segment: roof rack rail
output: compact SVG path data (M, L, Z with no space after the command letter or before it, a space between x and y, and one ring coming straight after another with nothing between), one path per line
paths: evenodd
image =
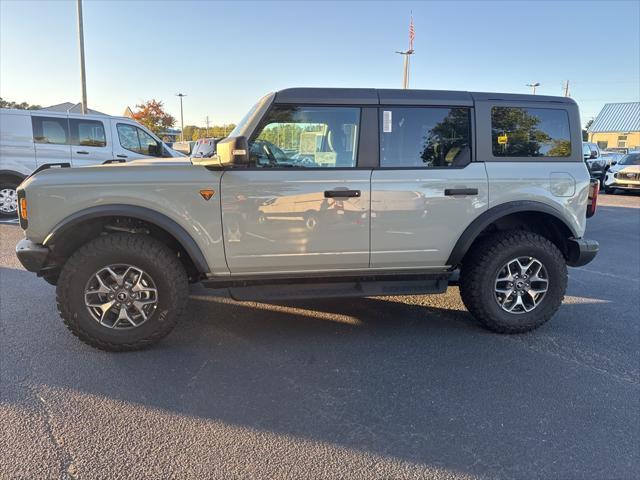
M70 168L71 166L72 165L68 162L60 162L56 163L50 163L44 164L36 168L29 176L30 177L40 172L48 169L53 167L62 168Z

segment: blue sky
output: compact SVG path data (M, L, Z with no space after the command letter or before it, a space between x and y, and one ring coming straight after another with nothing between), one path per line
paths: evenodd
M168 111L179 119L178 91L188 95L184 100L185 124L203 125L207 114L213 123L236 122L263 93L292 86L365 87L400 88L402 78L402 59L393 51L407 48L409 12L413 11L416 34L410 84L412 88L515 92L528 92L527 83L540 81L539 94L561 95L563 81L570 80L570 94L580 104L583 121L596 115L605 102L640 101L640 1L551 1L393 2L389 1L321 2L98 1L84 0L85 41L89 107L111 114L121 114L124 108L154 97L165 102ZM0 0L0 97L45 105L80 99L80 88L75 1L24 1Z

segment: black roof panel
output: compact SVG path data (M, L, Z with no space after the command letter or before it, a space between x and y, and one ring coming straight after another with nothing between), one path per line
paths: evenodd
M400 89L344 88L290 88L276 92L274 103L289 104L378 105L429 105L472 106L475 101L548 102L575 104L574 100L567 97L521 94L495 93L456 91L436 90Z
M470 93L462 91L429 90L397 89L380 89L378 92L380 104L385 105L430 105L473 106L473 100Z
M378 105L378 95L376 89L354 88L290 88L284 90L278 91L275 96L274 103L291 103L295 104L299 103L312 104L365 104Z

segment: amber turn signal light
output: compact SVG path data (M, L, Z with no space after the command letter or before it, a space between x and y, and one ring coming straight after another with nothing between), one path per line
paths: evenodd
M204 189L200 190L200 195L207 201L211 199L215 193L216 192L212 189Z
M20 215L22 219L27 220L28 218L27 203L26 198L22 197L21 199L20 197L19 205Z

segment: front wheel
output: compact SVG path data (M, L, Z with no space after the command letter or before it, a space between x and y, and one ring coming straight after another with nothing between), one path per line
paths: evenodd
M471 314L488 329L500 333L522 333L536 328L545 323L558 309L564 297L567 283L567 269L565 259L557 247L545 237L531 232L521 231L508 231L489 236L476 245L463 262L460 281L460 291L463 302Z
M69 330L87 344L102 349L112 351L136 350L155 343L171 331L184 310L188 297L188 282L185 269L175 254L160 242L148 236L127 234L111 234L94 239L83 246L71 256L62 269L57 284L57 302L59 312Z
M0 179L0 219L9 219L17 217L17 192L18 183L13 180Z

